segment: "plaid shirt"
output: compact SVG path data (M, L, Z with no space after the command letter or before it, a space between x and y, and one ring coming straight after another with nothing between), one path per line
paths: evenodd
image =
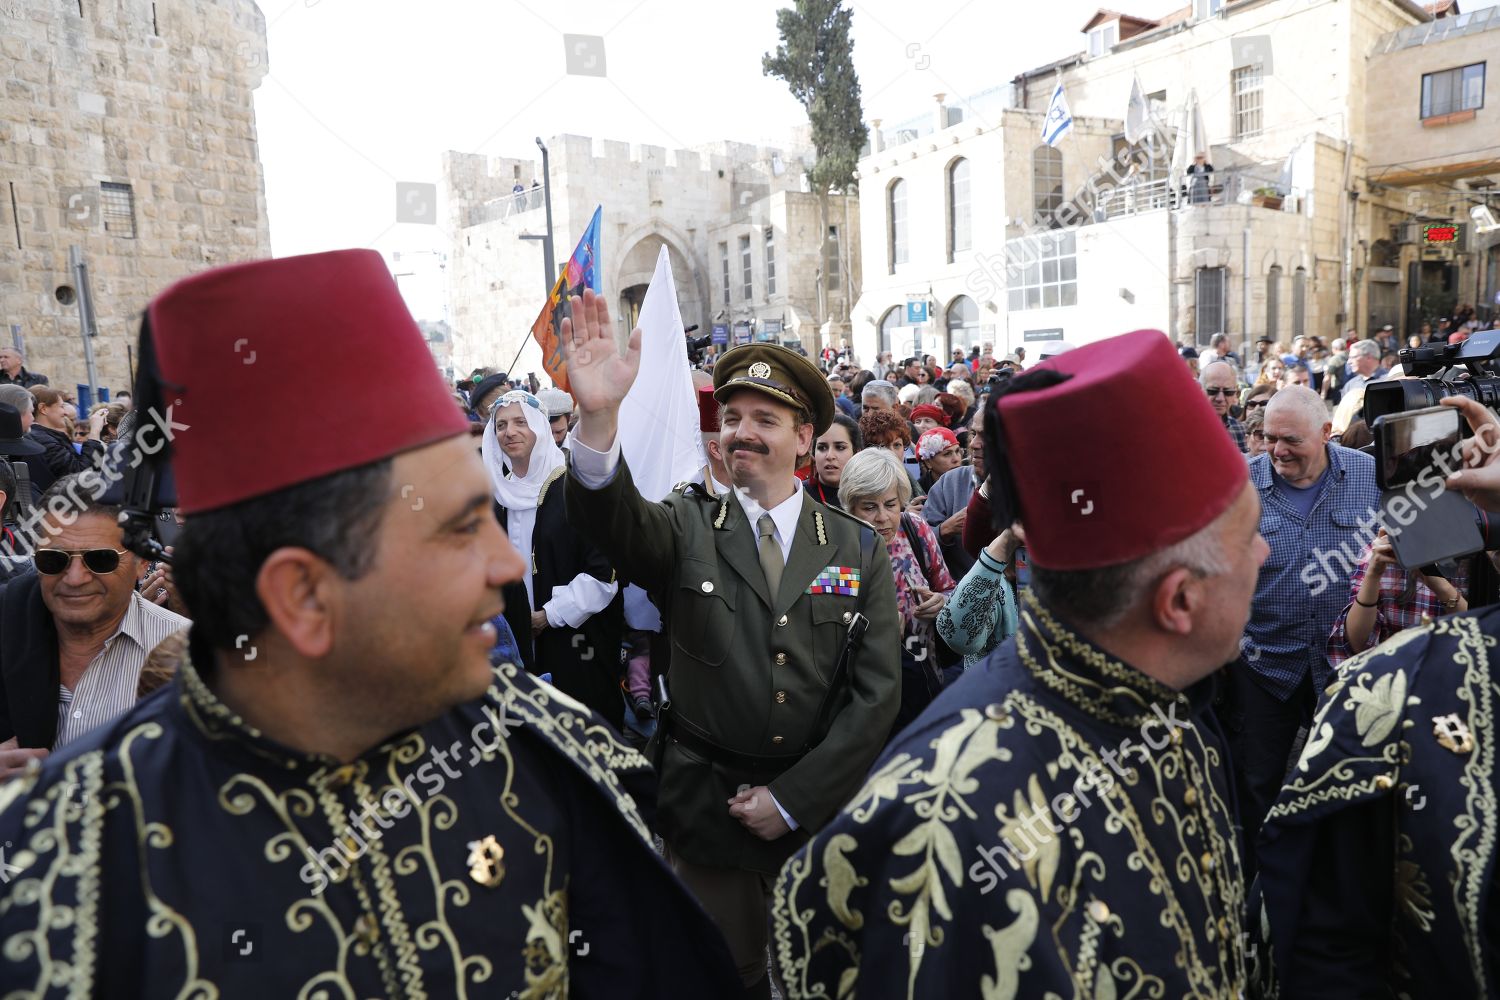
M1376 532L1380 501L1372 456L1331 444L1325 446L1329 465L1323 488L1306 521L1274 488L1269 456L1265 453L1249 460L1249 474L1262 502L1260 530L1271 551L1260 571L1249 622L1241 643L1242 658L1266 691L1286 701L1311 670L1314 690L1323 691L1331 670L1327 657L1328 637L1341 610L1347 605L1347 581Z
M1363 648L1370 648L1407 629L1422 625L1426 619L1441 617L1449 613L1420 575L1416 575L1415 586L1410 600L1406 600L1408 572L1392 564L1383 567L1373 629ZM1368 569L1370 552L1368 546L1351 580L1349 602L1336 620L1328 640L1327 657L1331 667L1356 654L1347 636L1347 619ZM1466 594L1468 585L1468 563L1465 559L1459 563L1459 569L1452 583L1459 594Z
M1242 454L1247 453L1247 433L1242 422L1230 415L1224 418L1226 428L1229 434Z

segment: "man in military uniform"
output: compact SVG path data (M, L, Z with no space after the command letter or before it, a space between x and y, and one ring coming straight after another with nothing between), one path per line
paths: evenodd
M1244 982L1240 864L1224 747L1208 707L1212 672L1234 657L1266 546L1257 531L1259 506L1243 460L1163 334L1139 331L1067 352L999 386L984 420L984 447L997 528L1021 521L1032 560L1032 586L1023 594L1020 631L941 694L891 745L859 794L785 866L775 888L773 953L790 998L869 997L1233 997Z
M821 375L804 357L778 346L752 345L729 351L714 367L715 396L722 405L720 439L735 489L718 497L694 485L654 504L641 498L619 453L615 416L639 369L639 330L633 331L625 357L619 355L605 301L587 291L562 329L571 385L581 413L571 440L572 469L567 488L570 523L593 538L624 577L663 597L672 640L666 741L661 766L661 830L674 868L723 928L749 996L766 997L767 909L771 879L787 857L852 795L888 734L899 703L898 618L887 553L863 523L808 499L793 475L797 460L832 420L833 400ZM835 666L857 614L870 622L842 678Z
M1260 886L1273 959L1264 970L1270 994L1296 998L1397 996L1431 998L1500 996L1500 912L1494 905L1500 814L1496 793L1500 727L1496 721L1500 606L1448 616L1402 632L1339 665L1312 725L1305 749L1266 819L1259 842ZM1475 433L1465 444L1465 468L1446 481L1483 509L1500 512L1500 419L1474 400L1452 397L1442 403L1460 408Z
M640 997L720 997L738 986L724 942L651 848L649 765L585 708L512 665L489 666L501 586L525 569L490 513L490 486L463 413L452 402L380 256L364 249L253 263L208 272L176 284L151 303L142 331L137 405L172 429L172 470L186 522L175 548L174 578L192 613L191 650L164 689L0 790L0 843L5 845L0 911L3 993L30 996ZM361 376L336 400L324 390L325 373L362 356Z

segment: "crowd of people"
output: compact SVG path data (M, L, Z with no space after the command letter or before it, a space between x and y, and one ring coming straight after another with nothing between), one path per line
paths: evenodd
M1393 330L1260 342L1242 359L1221 334L1199 350L1152 330L995 356L992 345L862 364L845 345L814 358L775 344L739 345L679 374L699 467L667 488L664 470L626 459L621 414L640 378L641 330L621 346L605 299L586 291L561 325L569 392L486 367L445 385L377 254L349 251L215 269L171 287L146 308L135 392L88 411L0 349L0 479L5 529L0 615L0 980L7 995L308 994L727 997L932 996L1489 996L1496 971L1487 904L1494 863L1492 622L1500 571L1484 552L1445 568L1403 568L1386 531L1361 403L1369 383L1404 376ZM1450 483L1481 511L1500 509L1500 417L1461 402L1475 435ZM357 354L369 367L346 395L320 392L321 373ZM1454 343L1481 327L1469 315L1436 323L1431 342ZM244 335L267 364L243 365L230 345ZM168 449L143 446L150 427L166 430Z

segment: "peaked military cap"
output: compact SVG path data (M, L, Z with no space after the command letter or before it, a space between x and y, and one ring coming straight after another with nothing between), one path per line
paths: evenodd
M757 343L734 348L724 354L714 366L714 397L723 404L732 393L744 389L757 390L781 402L802 410L813 427L815 436L821 435L833 423L834 401L825 376L804 356L788 348L773 344Z

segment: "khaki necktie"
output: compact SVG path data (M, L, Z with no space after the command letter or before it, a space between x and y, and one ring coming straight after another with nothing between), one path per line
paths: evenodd
M767 582L770 596L773 603L776 599L784 566L784 562L781 547L774 538L775 524L769 513L763 513L758 521L759 557Z

